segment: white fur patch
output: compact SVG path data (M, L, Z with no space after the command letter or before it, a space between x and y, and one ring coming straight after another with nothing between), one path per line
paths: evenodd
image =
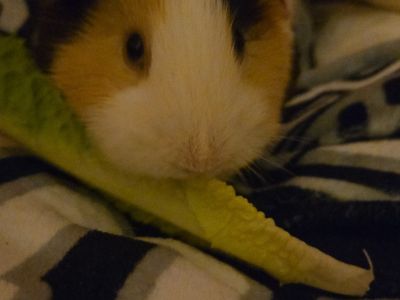
M163 19L154 17L151 47L152 61L148 77L137 86L133 86L116 94L89 116L90 121L89 129L105 153L113 162L129 171L159 177L185 177L189 175L219 175L233 172L259 156L276 128L277 124L268 124L268 96L266 90L254 88L244 83L240 64L236 59L232 44L232 36L227 9L220 0L165 0Z

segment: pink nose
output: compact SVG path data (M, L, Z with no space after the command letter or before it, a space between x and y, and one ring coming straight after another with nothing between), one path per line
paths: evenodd
M212 176L218 173L218 169L221 163L218 158L219 150L214 143L210 143L207 139L199 139L195 140L191 138L184 147L182 151L181 163L179 163L179 166L183 171L188 173L188 176L204 175L208 175Z

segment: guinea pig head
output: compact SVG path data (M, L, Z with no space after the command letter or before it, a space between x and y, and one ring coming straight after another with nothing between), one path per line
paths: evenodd
M56 48L50 71L56 83L63 91L68 101L86 125L89 135L109 161L126 171L156 177L181 178L192 176L227 176L245 166L261 155L267 146L276 137L279 126L282 101L289 78L291 59L291 35L287 11L282 0L118 0L114 1L91 1L90 9L75 34Z

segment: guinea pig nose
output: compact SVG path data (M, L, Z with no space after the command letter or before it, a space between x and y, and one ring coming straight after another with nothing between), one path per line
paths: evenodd
M208 140L210 139L196 139L190 138L184 147L180 161L179 165L180 169L189 175L197 176L208 175L212 176L216 173L219 166L218 159L218 149L216 149L215 145Z

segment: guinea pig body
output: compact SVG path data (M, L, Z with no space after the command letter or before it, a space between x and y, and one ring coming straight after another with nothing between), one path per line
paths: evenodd
M262 154L265 148L276 136L279 129L280 111L291 68L291 34L285 6L282 0L97 0L72 1L68 0L50 0L41 17L36 20L37 26L32 35L32 47L40 65L47 70L74 110L84 123L91 138L109 161L128 172L156 177L183 178L190 176L227 176L245 166Z

